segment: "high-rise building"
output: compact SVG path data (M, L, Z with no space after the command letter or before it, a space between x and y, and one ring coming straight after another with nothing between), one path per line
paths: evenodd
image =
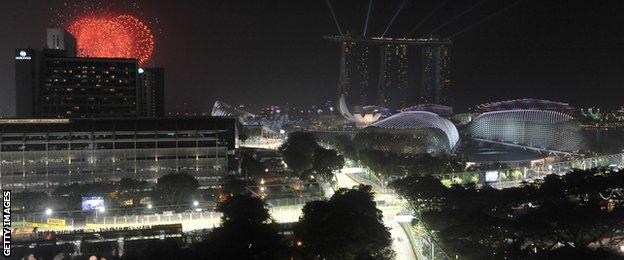
M444 43L440 44L426 45L422 47L422 81L420 90L420 102L425 103L451 105L451 100L450 93L452 86L452 82L450 76L450 58L449 45ZM431 39L434 40L439 41L436 39Z
M46 28L46 48L54 50L60 50L64 51L64 56L69 57L75 57L77 52L77 46L76 39L68 32L62 28Z
M407 54L408 46L405 44L385 44L380 47L381 52L378 82L378 105L389 108L393 110L397 110L405 108L409 105L410 99L408 76L408 63Z
M165 115L164 74L164 68L139 68L138 73L139 71L138 77L140 85L138 94L139 96L139 113L144 116L151 117L161 117Z
M40 67L39 65L41 53L40 51L32 49L16 49L15 56L15 73L16 71L15 80L15 113L16 117L21 118L32 117L34 113L34 103L35 95L34 90L38 88L39 82Z
M338 111L349 121L351 112L362 113L365 107L373 106L386 108L395 111L405 109L417 104L432 104L451 105L451 95L452 84L450 72L450 40L434 37L414 39L402 38L360 38L349 35L340 36L326 36L325 39L339 43L340 47L339 79L338 84Z
M47 48L41 51L30 49L17 49L15 57L16 67L16 115L20 118L80 118L103 117L132 117L143 116L152 117L164 115L164 72L163 68L145 69L139 69L137 59L76 57L75 39L63 29L50 27L47 31ZM139 75L141 70L145 75Z
M36 96L34 116L41 118L73 118L96 117L135 117L140 115L138 111L138 95L137 90L139 86L137 78L138 68L137 61L132 59L57 57L45 56L41 62L41 74L39 87L35 90Z

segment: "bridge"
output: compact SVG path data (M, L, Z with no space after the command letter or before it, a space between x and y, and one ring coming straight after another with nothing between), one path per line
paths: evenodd
M481 142L494 144L507 146L515 148L521 148L521 149L534 151L541 152L545 152L545 153L558 155L567 156L575 155L575 153L550 149L530 146L505 142L496 141L487 139L473 137L469 137L474 140Z

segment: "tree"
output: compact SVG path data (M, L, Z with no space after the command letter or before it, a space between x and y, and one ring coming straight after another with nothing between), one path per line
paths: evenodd
M291 132L286 142L279 148L282 153L289 168L293 170L297 174L302 175L311 170L313 166L314 154L316 150L319 146L316 142L313 135L310 132Z
M302 241L305 254L312 258L316 256L329 259L392 259L394 255L391 245L391 236L388 230L383 224L381 211L377 209L370 186L361 185L353 189L341 189L336 192L329 201L315 201L307 203L304 207L302 216L295 230L296 237Z
M434 177L429 175L420 177L420 176L411 175L409 176L391 183L390 186L396 190L401 195L410 199L410 201L417 211L426 211L434 209L439 209L446 200L446 199L449 194L446 187L437 179Z
M271 219L265 203L261 200L248 194L243 195L235 195L229 198L218 206L217 210L223 214L221 227L217 227L204 238L195 248L200 259L279 259L284 252L284 247L281 242L281 238L274 223L266 223Z
M568 248L560 252L576 251L582 253L587 247L616 248L624 239L624 196L621 195L624 190L624 175L604 169L574 170L574 171L562 176L552 174L545 177L541 183L500 190L486 186L482 188L454 185L449 188L443 186L433 177L421 177L411 176L395 181L392 185L399 193L407 198L420 215L420 220L432 231L447 253L460 256L465 259L537 259L560 256L555 248Z
M32 212L43 211L47 208L57 206L52 204L51 198L45 193L41 192L15 192L11 194L12 198L12 207L16 209L16 211L27 212Z
M334 171L341 169L344 165L344 158L335 151L337 150L330 150L319 147L315 151L314 155L313 166L314 171L321 176L326 180L332 180L334 176Z
M248 131L248 129L239 121L241 120L236 120L236 127L238 134L238 139L243 143L250 137Z
M119 189L125 191L140 189L144 189L144 188L148 187L148 185L147 181L141 181L136 179L130 178L123 178L117 183Z
M262 224L271 218L265 203L261 200L248 194L239 194L231 197L218 205L217 210L223 214L221 220L223 225L251 224L255 225Z
M243 180L243 179L232 178L228 180L222 185L222 193L227 196L230 196L240 194L244 194L249 193L249 190L247 190L246 186L252 186L256 185L256 183L252 181Z
M262 162L255 158L252 154L248 153L243 153L241 156L241 171L244 177L245 176L254 177L258 177L264 175L265 173L265 168Z
M162 205L169 205L190 204L197 191L199 184L197 180L192 176L186 173L169 173L158 178L156 186L153 188L158 202Z

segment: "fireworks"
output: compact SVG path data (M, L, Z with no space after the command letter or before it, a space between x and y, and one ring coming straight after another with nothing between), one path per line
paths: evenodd
M122 58L134 58L138 60L140 64L144 64L150 59L154 49L154 37L148 26L136 17L129 15L90 15L77 18L67 26L67 30L77 39L78 55L82 57L99 57Z

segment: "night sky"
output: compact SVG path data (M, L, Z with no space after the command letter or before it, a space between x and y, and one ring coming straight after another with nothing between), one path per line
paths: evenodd
M159 21L152 25L161 32L156 35L156 49L152 64L166 68L166 95L168 111L209 111L216 98L230 103L291 104L315 104L335 97L338 74L338 46L320 37L338 32L324 0L210 0L206 1L139 1L145 19ZM483 102L524 97L533 97L569 102L576 106L596 105L606 107L619 107L624 96L624 11L624 4L615 0L592 1L570 0L524 0L507 11L453 38L452 56L453 78L459 107L471 106ZM11 107L14 84L14 48L19 47L43 47L46 27L54 25L55 12L49 9L63 8L63 1L4 0L0 5L0 108ZM408 32L442 1L426 0L408 0L387 36L398 37ZM362 31L368 0L332 0L343 30ZM467 14L439 30L438 35L448 36L465 28L516 0L487 0ZM479 1L449 1L411 36L420 36L428 33ZM375 0L369 28L369 36L379 36L402 0Z

